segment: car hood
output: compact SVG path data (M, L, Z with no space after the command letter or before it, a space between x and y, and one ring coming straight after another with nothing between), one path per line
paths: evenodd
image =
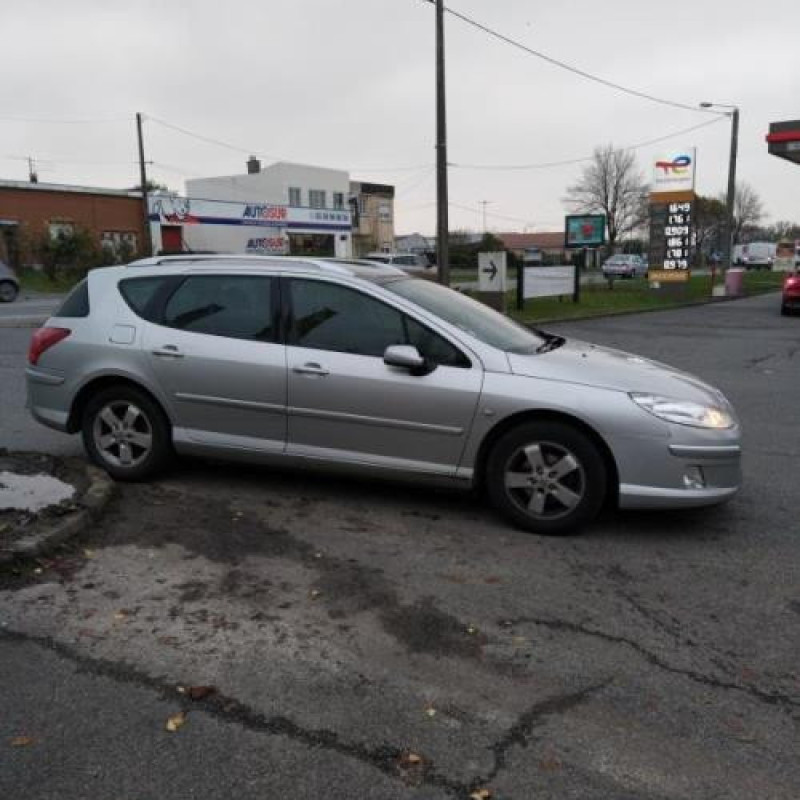
M721 392L692 375L652 360L615 349L608 348L577 340L568 340L562 346L548 352L532 355L507 354L513 374L626 392L641 392L704 403L729 405Z

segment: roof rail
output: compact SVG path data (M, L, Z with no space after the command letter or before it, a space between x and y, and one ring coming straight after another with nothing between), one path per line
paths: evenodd
M155 256L130 262L127 266L132 267L140 267L173 264L201 264L205 263L216 264L247 264L258 265L259 263L290 268L293 267L340 273L347 273L351 272L344 265L321 259L273 255L275 256L247 254L197 254L187 253L182 254Z

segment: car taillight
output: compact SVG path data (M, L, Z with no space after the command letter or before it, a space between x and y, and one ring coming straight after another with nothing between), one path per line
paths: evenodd
M784 288L800 288L800 277L790 277L785 280Z
M44 352L67 337L72 333L70 329L55 327L42 327L33 334L30 344L28 355L28 360L31 365L36 365Z

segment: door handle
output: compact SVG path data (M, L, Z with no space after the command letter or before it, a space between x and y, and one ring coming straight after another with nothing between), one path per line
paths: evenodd
M154 356L170 358L183 358L184 354L174 345L164 345L160 348L157 348L151 351Z
M309 362L301 366L299 365L293 367L293 372L300 374L313 375L323 377L329 375L329 371L322 367L319 363L313 362Z

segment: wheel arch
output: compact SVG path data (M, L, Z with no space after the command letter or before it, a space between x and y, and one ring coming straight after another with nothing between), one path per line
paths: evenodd
M619 486L619 473L616 460L607 442L594 428L583 420L567 413L545 409L539 410L534 409L515 413L498 422L486 435L480 445L475 463L474 485L480 488L484 487L486 466L493 446L508 431L522 424L531 422L552 421L570 425L585 434L596 446L608 471L605 505L616 505L618 500Z
M114 386L124 386L132 388L145 394L161 411L172 429L172 420L164 402L155 393L142 383L126 375L114 373L94 376L82 386L73 399L67 422L67 431L74 434L80 430L85 409L91 397L98 392Z

